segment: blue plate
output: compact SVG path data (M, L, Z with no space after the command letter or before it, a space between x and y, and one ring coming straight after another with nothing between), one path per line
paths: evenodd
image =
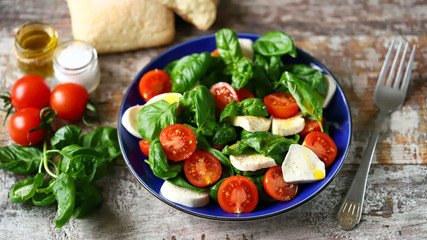
M184 56L195 53L200 53L206 51L211 52L216 49L215 35L208 35L193 39L177 45L164 52L147 65L135 78L124 96L120 110L118 129L120 146L125 160L129 168L139 182L151 193L156 197L165 203L181 211L204 218L220 220L251 220L264 218L286 212L299 206L308 201L324 190L341 168L349 150L349 146L351 137L351 117L349 107L346 99L341 88L337 82L337 90L328 107L324 111L324 116L330 124L330 134L337 146L338 152L336 159L326 170L326 178L321 181L309 184L300 184L298 195L292 200L288 202L259 203L253 212L242 214L233 214L225 212L216 202L212 201L207 206L200 208L192 208L171 202L163 197L160 193L160 188L164 181L156 177L153 173L148 164L143 161L148 157L142 154L138 144L139 140L132 135L122 126L121 121L122 116L127 109L137 104L141 105L145 103L139 93L138 87L139 79L147 72L156 68L162 69L169 63ZM284 57L283 61L288 64L305 64L319 69L325 74L333 76L321 63L300 49L297 49L297 58L288 57ZM260 35L242 33L237 35L242 38L248 38L255 41Z

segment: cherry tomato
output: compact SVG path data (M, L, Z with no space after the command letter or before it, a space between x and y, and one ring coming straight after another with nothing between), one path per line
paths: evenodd
M59 118L69 121L73 121L77 120L81 118L86 108L86 105L89 99L89 95L87 91L83 86L70 82L57 85L52 92L50 98L50 102L51 108L57 112Z
M298 185L296 184L288 183L284 180L281 165L272 167L265 173L263 183L264 188L267 194L273 198L280 201L289 201L293 199L297 195L298 189Z
M144 139L143 139L139 141L139 145L141 150L144 155L149 156L149 149L151 145L151 143Z
M251 91L245 88L240 88L237 92L239 100L242 101L245 99L250 98L255 98L254 94L251 93L253 92L249 92Z
M302 145L305 146L313 151L319 158L321 160L325 163L325 167L328 167L334 160L337 154L337 148L335 142L326 134L322 132L310 132L305 138Z
M152 98L153 97L162 93L164 93L171 92L172 88L172 85L170 77L168 73L164 71L159 69L155 69L148 72L144 74L139 83L139 90L140 94L146 102Z
M263 100L267 108L267 111L272 115L277 118L284 118L282 119L288 118L292 116L298 111L299 107L292 95L288 93L280 92L278 92L265 96Z
M255 184L248 178L244 176L231 176L223 181L220 186L218 192L218 202L222 209L227 212L232 213L246 213L250 212L254 210L258 202L258 192Z
M14 108L18 111L24 108L31 107L41 109L49 105L49 100L51 92L49 87L44 78L37 75L27 75L16 81L11 90L11 101Z
M319 121L309 119L305 119L305 125L303 130L299 133L297 133L301 136L305 136L311 132L318 131L320 132L321 130L321 128L318 122ZM321 123L323 126L323 119L322 117Z
M212 57L216 57L220 55L219 54L218 49L215 49L211 54Z
M216 107L217 113L221 113L227 105L233 101L233 100L238 101L240 101L237 93L235 89L229 84L225 82L220 82L211 86L210 91L214 98L216 103Z
M20 110L14 114L12 116L8 124L8 129L10 137L14 141L18 144L27 146L30 145L34 145L42 141L45 135L44 129L40 129L34 132L29 133L32 129L37 127L41 124L40 113L40 109L31 107L29 108L25 108Z
M193 154L187 159L185 160L184 167L184 171L187 178L191 184L197 187L205 187L210 185L216 182L220 178L222 171L221 163L219 161L216 157L208 152L202 151L198 151Z
M194 133L190 127L180 124L174 124L166 127L161 131L160 136L160 142L162 146L167 158L173 161L180 161L185 159L191 156L195 151L197 143L196 142L196 137Z

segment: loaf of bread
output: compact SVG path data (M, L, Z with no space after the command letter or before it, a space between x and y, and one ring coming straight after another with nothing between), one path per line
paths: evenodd
M70 11L73 36L75 40L82 40L87 42L97 49L99 53L119 52L141 48L158 46L166 44L172 41L175 33L174 15L172 11L157 0L67 0Z
M190 23L191 23L199 29L202 30L206 30L214 23L217 14L217 10L218 0L156 0L159 2L167 6L172 9L185 20Z

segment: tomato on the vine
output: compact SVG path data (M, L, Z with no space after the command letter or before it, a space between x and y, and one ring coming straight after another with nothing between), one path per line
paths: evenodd
M18 111L25 108L32 107L36 108L41 109L49 105L49 100L51 92L49 87L44 78L40 76L36 75L28 75L23 77L16 81L12 87L10 95L10 99L13 107Z
M30 129L31 130L37 127L41 124L40 109L31 107L29 108L25 108L20 110L14 114L12 116L8 124L8 131L11 138L14 141L18 144L27 146L30 145L34 145L42 141L45 136L45 133L43 129L38 130L30 133Z
M335 143L332 138L331 138L326 134L322 132L310 132L305 138L302 144L304 146L312 150L319 158L319 159L325 163L325 167L327 167L334 161L337 154L337 148Z
M283 167L279 166L272 167L265 173L263 183L264 188L267 194L273 198L280 201L289 201L293 199L297 194L298 190L298 186L299 185L285 182L283 175L282 168Z
M258 202L258 191L255 184L248 178L244 176L232 176L225 179L221 184L218 190L218 202L222 209L227 212L232 213L246 213L250 212L254 210Z
M89 100L89 95L86 89L82 86L78 84L74 83L64 83L56 86L52 92L50 99L50 104L51 108L57 112L59 118L69 121L74 121L80 119L83 115L85 111L87 104Z
M180 161L185 159L191 156L195 152L197 143L196 142L196 137L194 133L191 128L182 124L174 124L166 127L161 131L160 136L160 142L165 153L167 158L173 161Z
M150 100L153 97L162 93L164 93L171 92L172 88L172 85L170 77L168 73L162 70L158 69L155 69L148 72L143 75L139 82L139 90L140 94L146 102Z
M285 119L290 117L294 115L298 112L299 107L292 95L288 93L280 92L276 92L278 93L273 93L269 95L265 96L263 100L267 108L267 111L272 115L277 118L280 118Z
M193 153L189 158L185 160L184 167L184 171L187 178L189 182L193 185L197 187L205 187L210 185L216 182L220 178L222 171L221 163L219 161L215 156L208 152L202 151L198 151Z

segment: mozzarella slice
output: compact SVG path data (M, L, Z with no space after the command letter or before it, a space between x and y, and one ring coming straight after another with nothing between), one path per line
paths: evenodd
M251 132L264 131L268 131L270 128L271 124L271 120L272 119L268 118L253 116L239 116L235 117L229 117L229 121L232 125L236 126L241 127L246 130Z
M324 163L320 160L314 152L308 148L304 146L296 144L292 144L290 147L288 152L282 165L283 176L285 181L289 183L305 183L317 181L325 178L325 167Z
M260 169L267 168L274 166L276 166L276 163L274 159L270 158L258 153L249 153L251 154L234 155L230 155L230 161L233 166L237 169L241 171L255 171Z
M183 187L177 186L166 181L165 181L160 189L160 193L167 199L173 202L189 207L202 207L208 204L210 200L209 196L208 191L197 192Z
M142 139L142 136L139 134L138 129L137 118L139 110L143 108L142 107L145 105L136 105L127 109L123 115L121 120L122 124L127 131L134 136Z
M273 134L283 136L287 136L296 134L300 132L304 129L305 123L305 121L301 113L293 117L285 119L275 118L273 117L271 130Z
M238 38L238 41L239 43L244 56L249 57L247 58L251 60L249 61L253 61L254 57L254 52L252 47L253 43L254 42L250 39L244 38Z
M324 102L323 101L322 107L325 108L328 106L332 98L333 97L337 87L336 84L335 80L331 77L333 76L327 75L326 74L324 75L328 81L328 84L327 95Z

